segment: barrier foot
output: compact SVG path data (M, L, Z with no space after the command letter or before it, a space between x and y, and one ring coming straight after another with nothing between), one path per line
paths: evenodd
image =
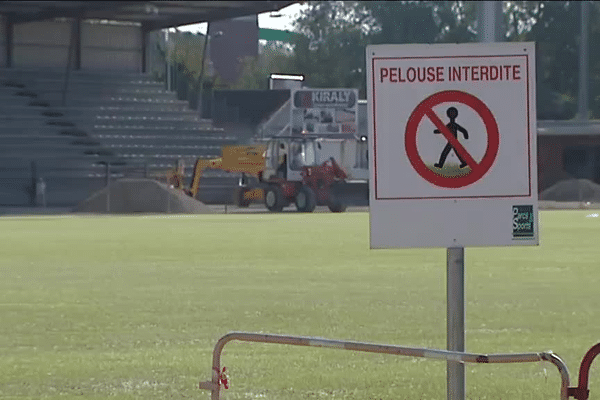
M199 389L214 391L219 389L219 385L214 383L210 381L206 381L204 382L200 382L199 385Z
M578 400L587 400L589 397L589 389L585 388L577 387L570 387L567 392L569 397L573 397Z
M589 372L591 365L594 360L600 353L600 342L590 348L584 357L582 361L580 366L579 377L579 383L578 387L568 388L568 393L569 397L573 397L578 400L587 400L589 397L588 380L589 382Z

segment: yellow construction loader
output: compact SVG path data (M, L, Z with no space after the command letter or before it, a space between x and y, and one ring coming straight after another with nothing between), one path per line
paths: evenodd
M182 190L194 199L198 193L202 174L209 169L241 173L239 185L234 195L234 204L246 208L254 201L262 201L270 211L280 211L288 205L295 204L298 212L312 212L317 205L327 205L332 212L343 212L351 196L367 197L367 181L352 182L352 168L340 164L337 160L343 160L345 155L343 141L338 140L330 141L317 137L305 135L298 137L274 137L265 144L226 146L222 148L222 156L214 159L200 159L196 161L189 189L184 187L183 165L179 165L171 174L170 179L171 185Z

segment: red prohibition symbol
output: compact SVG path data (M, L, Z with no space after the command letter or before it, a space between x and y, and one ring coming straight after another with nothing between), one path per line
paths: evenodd
M483 177L493 164L497 155L499 146L499 132L497 123L491 111L481 100L474 96L465 92L453 90L449 90L436 93L423 100L415 109L409 117L405 132L405 146L408 159L417 173L429 182L437 186L445 188L459 188L467 186L476 182ZM417 134L418 126L425 117L429 118L464 162L470 167L471 171L463 175L452 177L442 176L431 170L423 161L417 150ZM487 136L487 147L483 157L479 163L474 159L433 110L435 106L446 102L460 103L472 108L483 121Z

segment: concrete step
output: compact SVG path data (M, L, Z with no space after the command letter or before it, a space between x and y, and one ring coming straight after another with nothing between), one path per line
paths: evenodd
M29 120L53 121L58 120L70 121L76 124L85 123L89 123L105 125L135 125L168 126L188 125L193 126L200 126L206 128L212 127L212 121L207 119L201 119L195 114L186 113L180 116L165 117L155 116L150 113L146 113L142 116L114 115L96 115L93 113L86 115L68 116L68 112L63 112L48 110L40 112L36 109L33 113L27 113L28 109L18 110L16 114L4 115L0 114L0 126L4 123L11 121L20 122L26 122ZM217 130L223 130L218 128L213 128Z
M82 127L97 129L145 129L154 130L156 129L168 131L178 130L191 131L216 132L223 132L223 129L214 127L210 124L201 121L171 120L130 119L121 118L117 120L112 118L96 118L93 120L80 120L79 123Z
M140 152L120 152L116 153L117 157L127 162L134 160L143 160L150 163L170 163L174 166L178 159L182 159L187 163L193 163L198 158L211 158L220 157L220 150L219 152L207 149L207 151L201 152L193 152L189 153L185 152L171 152L149 153L151 154Z
M114 98L128 98L137 99L143 101L150 101L159 100L161 101L176 100L176 96L174 93L157 91L129 90L124 89L116 90L107 90L105 86L97 88L99 90L85 90L69 91L66 96L67 102L83 100L94 100L109 101ZM25 95L31 96L35 93L37 98L53 102L62 102L63 96L62 91L54 90L38 91L32 92L21 92Z
M177 113L186 112L197 115L197 112L188 109L187 102L180 103L170 102L159 103L139 102L135 101L123 102L114 101L110 102L90 102L83 104L75 104L72 106L67 106L66 109L71 111L68 113L73 116L77 110L83 110L87 112L93 111L100 115L109 115L135 113L141 113L137 115L147 115L148 113L167 112L175 113L172 115L177 115ZM54 109L62 109L62 105L47 103Z
M0 98L9 97L32 98L36 98L40 96L37 92L24 88L6 87L0 85Z
M69 134L73 136L80 136L106 134L111 135L159 135L172 136L176 134L193 135L198 137L215 136L224 137L224 130L220 128L208 127L195 122L180 121L172 123L143 121L138 124L122 123L115 123L107 124L103 121L98 122L83 119L43 118L33 117L14 120L0 117L0 135L12 134L33 135L46 135ZM228 135L227 138L233 139L234 135Z
M62 112L69 117L90 116L107 118L106 117L112 118L116 117L131 118L141 118L145 117L162 118L198 118L198 111L186 109L182 110L162 109L145 110L140 108L136 109L117 107L108 107L102 106L100 107L70 107L66 108L60 107L54 107L50 110L58 112Z
M67 99L65 108L72 108L79 107L103 109L119 109L131 111L142 111L151 112L163 110L166 111L184 111L189 109L187 101L173 100L146 100L130 98L113 98L105 100L99 99L90 98L86 99L73 100ZM62 107L62 101L56 100L49 101L37 99L27 104L46 104L51 107Z
M115 152L130 151L142 152L146 154L158 153L162 153L166 152L170 153L177 152L184 152L190 154L212 152L221 150L221 146L208 144L159 144L137 143L128 142L130 143L106 143L101 146L108 150L114 150Z
M25 137L32 136L59 137L63 136L73 138L83 138L93 136L89 131L76 127L49 125L45 124L41 121L33 121L28 125L11 122L0 127L0 137L13 136L20 136Z
M89 141L77 141L76 140L69 142L55 142L51 143L39 141L33 141L17 143L10 143L0 142L3 146L0 146L0 154L8 154L20 152L32 155L38 153L54 154L68 152L76 152L92 150L95 151L108 150L115 146L103 146L97 142Z
M125 121L129 120L140 121L159 121L163 120L182 121L193 121L198 122L205 126L212 126L212 122L208 120L199 119L197 111L191 110L182 110L176 111L170 110L143 110L130 108L97 106L95 107L55 107L36 105L32 106L24 104L15 104L11 103L0 106L0 120L27 119L32 116L49 118L70 119L74 121L85 120L92 120L101 119L106 120Z
M146 134L94 134L93 138L104 143L123 143L127 142L136 143L150 143L157 144L161 143L170 144L195 144L213 142L222 143L231 142L235 142L237 138L233 136L217 135L196 135L176 134L160 135Z
M22 115L42 115L46 112L52 112L55 108L51 108L49 104L45 105L41 105L36 101L30 101L30 103L34 103L34 105L10 104L3 104L0 108L0 118L5 116Z
M28 74L46 76L65 74L66 68L56 68L50 67L46 68L34 67L12 67L14 68L0 67L0 73L9 74L15 73L18 74ZM141 76L150 77L151 75L147 73L127 71L101 71L79 70L74 69L70 70L71 75L88 76L103 76L128 77L135 76L133 77Z
M152 144L161 146L170 145L178 145L182 146L197 145L207 145L224 146L224 145L236 143L236 138L224 136L206 136L178 135L168 136L170 135L94 135L88 139L96 140L105 145L114 144L125 144L129 143L138 144ZM0 144L4 142L0 140Z
M62 144L65 145L69 144L73 145L77 145L80 143L89 143L89 145L100 145L99 141L86 138L77 138L64 135L0 135L0 146L8 146L21 145L25 146L29 145L33 146Z
M31 100L36 100L38 99L31 99L33 98L12 95L4 94L0 94L0 108L4 108L5 106L12 105L19 105L24 107L31 103L33 101Z
M109 94L121 94L144 95L168 95L174 97L176 96L176 92L166 90L162 84L144 84L136 86L130 84L126 84L122 86L118 85L108 85L103 82L94 82L84 87L77 85L67 85L67 95L76 95L88 93L96 95ZM57 93L62 95L65 89L64 82L61 86L44 88L45 87L36 87L34 92L33 89L24 88L4 87L0 85L0 89L7 91L33 93L38 95L53 94Z
M22 147L16 146L3 146L0 149L0 157L13 156L20 157L24 159L40 159L45 157L52 158L63 158L71 156L87 156L91 157L97 155L101 155L105 154L114 157L114 153L106 150L101 150L87 148L83 146L27 146Z
M93 106L102 106L117 107L121 106L126 107L132 105L144 105L148 104L153 105L164 105L168 106L177 105L187 107L189 103L183 100L178 100L174 98L157 98L152 96L138 97L110 96L97 97L91 96L67 97L66 103L66 107L76 106L81 107L89 104ZM53 99L41 99L43 100L47 100L52 103L59 103L62 101L60 95Z
M27 81L32 80L64 80L67 72L66 69L36 68L0 68L0 82L7 80L23 80ZM126 82L133 81L148 81L155 82L155 79L149 74L126 72L110 72L92 71L70 70L68 76L69 80L76 81L87 81L108 80L117 82L122 81Z
M104 125L96 124L90 127L90 132L94 135L108 134L117 135L137 135L141 134L148 135L170 135L179 134L204 136L217 135L223 135L224 131L223 129L215 128L205 128L201 126L182 127L168 126L127 125Z

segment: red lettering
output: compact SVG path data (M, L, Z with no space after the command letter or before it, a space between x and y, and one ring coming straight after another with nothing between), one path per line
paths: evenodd
M509 74L510 74L510 70L511 66L509 65L503 65L504 71L504 75L506 80L510 79Z
M499 68L496 66L490 66L490 80L494 81L498 79L499 73Z
M460 67L450 67L450 80L453 81L458 80L456 81L461 81L462 77L461 71Z
M425 67L419 68L419 67L415 70L417 70L417 78L419 82L424 82L426 79L426 69ZM422 75L421 73L422 71Z
M464 71L465 81L468 81L469 66L464 66L460 68Z
M480 67L481 79L483 81L487 81L488 79L488 66L482 66Z
M410 67L409 69L408 67L406 79L410 82L414 82L416 79L416 70L412 67ZM412 73L412 78L411 75L411 71Z
M443 72L443 67L437 67L436 70L436 79L438 82L442 82L444 81Z
M390 71L390 79L389 77L390 82L398 82L398 69L394 68L393 67Z
M398 77L398 82L406 82L406 80L402 78L401 68L398 68L398 73L399 79Z
M472 66L471 69L471 80L474 81L479 81L479 67L477 66Z
M428 67L427 70L427 79L429 82L433 82L436 80L435 73L435 68L433 67Z
M380 68L380 82L383 82L384 78L388 77L389 72L388 69L389 68Z
M512 69L513 71L513 80L520 80L520 65L513 65Z

